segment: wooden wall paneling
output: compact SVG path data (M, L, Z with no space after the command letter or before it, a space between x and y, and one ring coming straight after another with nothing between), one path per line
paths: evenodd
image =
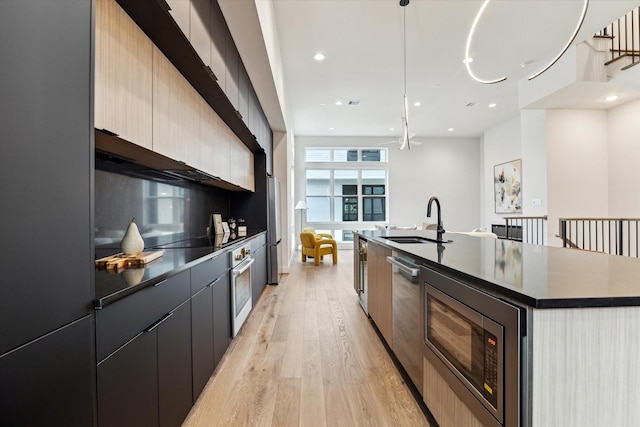
M199 139L200 96L195 90L159 50L154 47L153 65L153 150L159 153L195 167L199 167Z
M227 42L226 38L229 37L227 26L219 6L217 2L212 2L211 7L210 33L211 37L211 42L210 46L211 50L210 56L211 60L210 66L214 74L221 89L226 92L226 46Z
M190 15L190 34L189 39L193 47L206 67L211 65L211 21L212 17L211 8L211 0L191 0Z
M148 149L152 149L152 63L153 45L151 41L114 0L96 0L95 83L95 128L106 129L117 134L124 139Z
M369 242L367 251L368 251L367 265L368 271L368 287L369 291L368 306L369 314L372 319L389 345L392 346L392 300L391 295L391 265L386 260L386 256L391 255L391 251L385 247Z
M170 9L169 13L175 21L187 39L189 39L190 35L190 0L166 0L166 3L169 5Z
M215 114L209 105L201 97L200 106L200 130L199 134L200 164L199 168L203 171L217 176L214 171L214 160L216 152L215 147L215 143L218 131L218 123L215 119Z

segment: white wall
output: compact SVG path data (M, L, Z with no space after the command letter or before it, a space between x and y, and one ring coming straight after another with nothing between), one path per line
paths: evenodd
M482 205L481 226L491 230L491 224L499 224L501 225L505 223L503 217L508 215L500 215L495 213L494 184L494 166L503 163L522 158L522 147L521 126L520 117L517 116L499 125L485 131L483 138L483 151L482 176L483 196ZM523 197L527 197L527 184L524 178L526 162L523 158L523 176L522 185Z
M523 216L542 216L547 214L547 167L546 112L542 110L523 110L520 115L521 127L521 141L523 195Z
M608 202L608 175L607 112L590 110L547 110L547 141L548 223L550 236L558 235L558 217L605 217L609 215ZM560 246L560 239L549 237L548 245Z
M389 145L389 161L387 165L389 172L389 215L388 224L402 226L420 225L424 222L436 222L435 216L431 219L426 219L426 203L431 196L438 196L443 210L443 222L446 229L453 231L467 231L479 226L480 216L480 185L478 179L480 175L480 150L479 141L474 138L419 138L423 145L413 147L410 151L397 149L395 145ZM295 200L303 200L305 195L304 180L305 172L304 147L379 147L381 143L389 142L389 137L325 137L297 136L296 140L295 171L297 181ZM299 217L296 216L296 231L299 227Z
M636 101L608 111L608 138L609 142L608 159L608 182L609 204L609 215L613 217L640 217L640 193L637 189L640 177L640 101Z

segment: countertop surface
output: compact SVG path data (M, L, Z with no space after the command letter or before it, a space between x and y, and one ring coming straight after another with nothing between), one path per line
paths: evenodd
M169 277L193 266L206 259L218 256L225 256L226 253L258 236L265 232L253 232L249 231L246 237L228 243L224 246L180 247L187 246L187 242L193 239L184 239L185 245L174 242L157 240L151 241L149 246L145 247L144 251L151 251L164 250L164 255L141 268L127 268L116 270L95 269L95 296L94 307L99 309L128 295L146 287L151 286ZM116 247L96 248L96 259L119 253L120 249Z
M355 232L362 237L418 259L418 263L470 284L477 288L535 308L559 308L640 306L640 259L562 248L528 244L515 241L471 236L463 234L445 233L443 239L452 241L444 244L430 243L396 243L385 238L392 236L421 236L436 239L436 232L399 230L389 231L365 230Z

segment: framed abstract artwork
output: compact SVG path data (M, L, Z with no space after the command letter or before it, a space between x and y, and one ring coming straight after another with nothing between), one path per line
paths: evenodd
M522 163L521 159L515 160L494 166L494 178L495 210L496 213L522 213Z

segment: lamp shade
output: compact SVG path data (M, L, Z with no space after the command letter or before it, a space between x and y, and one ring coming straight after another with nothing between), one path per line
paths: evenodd
M304 210L308 209L307 203L305 201L301 200L300 202L299 200L294 209L297 210Z

